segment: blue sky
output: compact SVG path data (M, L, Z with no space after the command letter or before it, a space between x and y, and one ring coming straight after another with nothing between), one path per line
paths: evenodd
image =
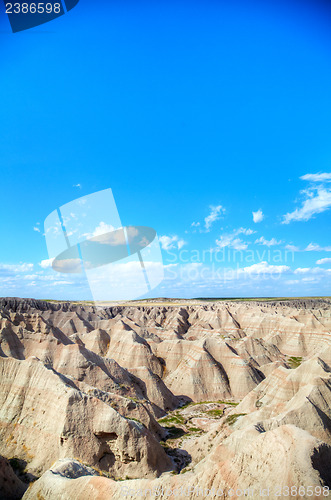
M48 255L43 232L44 219L56 208L78 197L111 187L123 224L152 226L161 238L166 279L150 294L155 296L190 297L331 295L331 240L330 235L331 173L331 13L324 2L258 2L174 1L94 1L80 0L79 4L65 16L37 28L13 35L2 7L0 14L0 85L2 100L0 111L1 227L3 237L0 249L0 294L6 296L33 296L39 298L90 298L86 283L57 274L46 266ZM227 252L222 263L205 256L211 248L214 253Z

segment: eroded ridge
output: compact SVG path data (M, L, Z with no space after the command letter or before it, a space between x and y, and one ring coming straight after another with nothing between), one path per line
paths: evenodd
M249 489L256 496L259 489L269 488L269 498L280 498L275 488L294 487L292 498L308 498L313 488L331 487L331 303L329 299L306 299L271 301L167 301L162 299L137 304L95 305L5 298L0 300L0 455L0 492L6 498L61 498L77 499L138 497L138 491L151 490L150 496L157 498L164 492L177 490L179 497L186 498L208 490L210 498L227 498L230 488L236 493Z

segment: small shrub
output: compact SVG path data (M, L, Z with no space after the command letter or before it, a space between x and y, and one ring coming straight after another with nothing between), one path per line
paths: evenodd
M159 420L159 423L164 424L169 424L173 423L178 424L183 424L185 423L185 419L180 415L171 415L173 416L168 416L164 417Z
M220 403L233 406L237 406L239 404L238 402L226 401L218 401L218 403Z
M240 414L235 414L229 415L227 416L226 421L228 424L229 425L233 425L237 420L240 416L242 416L246 415L246 413L242 413Z
M212 409L207 411L208 415L217 417L221 417L223 414L223 409Z
M291 369L294 369L300 366L302 362L303 358L301 357L297 357L291 356L288 360L288 364L289 364Z

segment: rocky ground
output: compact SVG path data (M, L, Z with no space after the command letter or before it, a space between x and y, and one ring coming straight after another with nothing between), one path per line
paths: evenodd
M2 298L0 305L0 499L75 499L158 498L261 498L330 498L331 476L331 299L305 299L270 301L169 301L162 299L141 303L96 306L85 304Z

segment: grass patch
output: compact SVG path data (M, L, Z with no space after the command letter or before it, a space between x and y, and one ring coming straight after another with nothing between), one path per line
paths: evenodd
M173 424L171 423L178 424L183 424L185 423L185 419L180 415L171 415L173 416L168 416L161 418L158 422L161 424Z
M291 356L288 360L288 364L289 364L291 369L294 369L300 366L303 360L303 358L302 357L298 357Z
M209 401L193 402L189 402L179 408L179 410L185 409L186 408L190 406L195 406L204 404L208 404L212 403L217 404L224 404L234 406L236 406L240 403L236 402L219 400L213 401Z
M242 416L246 415L246 413L243 413L239 414L234 414L227 416L226 421L229 424L227 425L232 425L237 421L240 416Z
M223 410L221 409L210 409L212 410L207 410L208 415L210 416L217 417L221 417L223 414Z
M239 404L238 402L226 401L218 401L218 403L229 405L233 406L237 406Z
M126 399L128 399L136 403L139 403L140 402L139 399L135 398L136 397L126 396Z

